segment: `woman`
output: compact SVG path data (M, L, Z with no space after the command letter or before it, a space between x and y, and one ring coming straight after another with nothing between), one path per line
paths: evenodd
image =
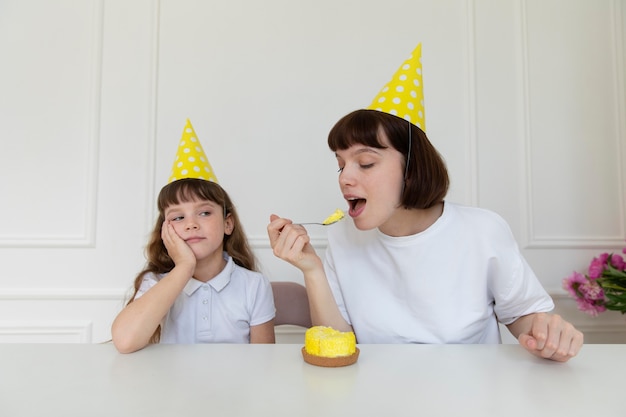
M328 142L338 161L340 188L349 207L348 213L354 222L343 221L328 230L328 246L324 262L315 252L305 228L272 214L267 231L274 254L302 270L309 295L313 323L355 332L358 343L500 343L498 322L505 324L526 350L537 356L564 362L577 354L583 344L583 334L559 316L546 313L555 306L520 253L509 227L501 217L487 210L461 206L444 201L449 182L445 164L422 130L406 120L378 110L358 110L340 119L330 132Z

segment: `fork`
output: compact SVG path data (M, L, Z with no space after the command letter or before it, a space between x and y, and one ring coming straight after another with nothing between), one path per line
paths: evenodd
M304 225L314 225L327 226L336 223L344 218L344 214L342 210L338 209L335 212L329 216L322 222L311 222L299 223L297 224Z

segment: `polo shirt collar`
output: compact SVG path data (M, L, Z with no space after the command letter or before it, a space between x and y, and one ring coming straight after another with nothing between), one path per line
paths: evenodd
M234 263L232 258L224 252L224 258L227 262L226 266L223 269L219 274L207 282L205 283L196 279L192 277L187 283L182 291L188 296L190 296L196 291L204 285L210 285L215 291L219 292L225 287L227 286L230 281L232 272L234 267Z

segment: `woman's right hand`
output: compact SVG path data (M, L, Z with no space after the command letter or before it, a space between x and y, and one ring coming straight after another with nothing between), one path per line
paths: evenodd
M300 269L303 273L308 296L312 321L314 325L330 326L340 331L353 331L351 327L342 316L329 285L322 262L310 243L310 238L305 228L301 225L295 224L290 220L272 214L267 228L270 242L274 255Z
M272 214L267 229L271 247L275 256L291 264L305 273L322 267L321 260L310 243L310 238L305 228L301 225L295 224L290 220Z
M195 269L196 261L195 255L189 246L176 232L171 224L167 220L162 224L161 236L168 253L176 266L184 265L188 265L192 270Z

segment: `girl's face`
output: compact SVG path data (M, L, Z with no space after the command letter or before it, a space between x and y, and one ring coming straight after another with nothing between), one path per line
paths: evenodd
M164 213L165 221L170 223L179 237L184 240L194 253L198 261L214 256L222 257L224 235L230 235L233 230L233 220L229 214L224 220L224 207L211 201L201 200L194 200L168 206Z
M340 171L339 180L340 189L349 206L349 214L353 219L356 227L361 230L369 230L377 227L383 231L394 224L394 217L400 209L400 196L404 180L404 156L390 145L386 135L380 130L381 142L388 147L383 149L369 147L360 144L356 144L345 150L338 150L336 155Z

